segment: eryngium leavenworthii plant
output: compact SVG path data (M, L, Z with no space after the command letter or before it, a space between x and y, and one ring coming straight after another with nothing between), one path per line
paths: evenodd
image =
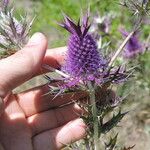
M84 17L82 21L78 21L78 24L74 23L72 19L65 15L64 18L64 22L60 25L68 31L70 32L70 35L68 43L68 48L65 65L62 68L63 73L59 70L53 69L54 70L61 75L64 76L64 86L60 86L60 91L68 91L81 90L87 92L89 95L89 102L83 104L84 109L87 110L87 114L82 116L83 119L89 128L88 133L87 140L88 138L92 139L85 143L88 148L90 144L91 150L99 150L99 139L101 134L105 134L108 132L119 123L126 113L121 113L119 110L119 113L108 120L108 122L103 122L104 118L112 109L118 105L121 100L111 88L111 85L126 81L129 76L129 72L126 71L125 67L120 66L118 67L113 67L108 65L109 63L108 59L104 58L101 52L99 52L96 41L92 35L89 31L90 26L88 22L89 20L89 16ZM54 91L54 87L49 86L53 92ZM50 82L51 82L51 78L47 78ZM59 91L56 96L61 93ZM81 105L83 103L79 102Z
M13 9L10 5L9 7L9 1L4 0L1 2L0 15L0 44L1 50L0 55L1 58L6 57L12 54L23 47L27 42L28 40L29 30L30 32L31 26L33 21L29 22L28 22L26 17L20 16L20 18L18 19L15 17L14 12L14 7Z

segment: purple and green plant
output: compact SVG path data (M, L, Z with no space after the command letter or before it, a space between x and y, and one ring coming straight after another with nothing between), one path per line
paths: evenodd
M123 33L126 38L116 51L112 57L108 56L104 56L102 52L102 48L99 49L97 42L93 35L90 31L91 24L89 22L90 18L89 11L81 20L80 18L76 24L70 17L64 14L64 21L59 25L67 30L70 34L67 47L68 50L66 54L66 58L65 63L60 70L55 69L48 66L48 64L43 66L61 75L61 80L62 86L58 85L54 86L48 85L50 89L51 94L59 95L65 92L75 91L79 90L87 93L86 101L80 101L76 102L84 109L86 113L80 116L84 121L87 125L87 135L84 140L84 149L91 150L101 150L101 143L100 139L102 135L105 135L111 131L115 127L116 127L121 120L128 112L121 112L120 104L123 100L112 87L114 86L116 87L120 84L122 84L128 80L132 75L132 69L127 69L123 64L117 65L114 63L116 59L125 47L127 52L134 51L141 49L141 44L136 36L138 30L142 23L143 16L148 13L149 1L143 1L142 3L134 2L131 0L127 0L122 5L129 8L137 17L137 21L133 29L130 33L124 32ZM8 56L15 52L25 45L28 39L28 35L31 27L32 21L28 23L25 17L16 18L13 13L13 9L9 5L9 1L5 0L1 2L0 19L0 45L3 49L3 56ZM110 150L114 150L116 148L118 133L112 138L110 138L109 142L105 142L104 149ZM103 29L104 32L108 33L108 27L106 23ZM45 76L50 83L53 79L46 75ZM133 147L123 148L124 150L128 149L132 149ZM115 109L120 110L115 114ZM109 118L109 114L114 114ZM76 147L76 149L80 149L80 147ZM60 78L57 79L60 81Z
M105 58L102 53L98 48L96 39L92 35L89 31L90 25L88 22L89 20L89 14L87 13L84 18L76 23L71 19L68 16L64 15L64 22L60 25L71 33L68 42L68 50L66 56L66 63L62 68L61 73L64 77L64 86L60 88L60 94L66 90L81 90L87 92L89 96L86 104L84 104L84 108L87 113L81 117L85 122L88 126L88 134L85 140L85 149L101 150L100 139L101 135L110 132L121 120L128 112L122 113L120 111L111 118L105 122L105 117L116 108L117 108L123 99L119 98L112 88L113 85L117 85L124 82L128 80L131 75L131 71L126 70L122 65L117 66L113 64L117 58L124 48L132 49L141 48L139 42L135 36L138 30L142 23L142 18L143 13L139 13L138 16L137 22L131 32L125 35L126 38L115 53L112 58ZM112 140L110 141L108 145L105 145L105 149L114 150L116 143L117 136ZM52 69L57 72L59 70ZM142 7L141 8L145 7L145 3ZM130 150L134 147L129 147ZM115 142L110 142L114 140ZM147 11L144 12L147 13Z
M112 118L106 122L104 120L107 114L113 111L113 109L117 107L122 101L112 89L112 85L116 85L127 81L131 74L131 71L127 71L124 66L120 65L121 66L112 66L114 61L118 54L118 50L112 59L106 58L103 55L98 49L97 42L96 40L89 31L90 26L89 21L89 14L87 13L80 23L80 18L77 24L71 19L68 16L64 15L64 22L59 25L65 28L69 33L70 31L70 36L68 42L68 50L66 56L66 60L64 66L62 66L61 75L65 76L64 77L64 86L60 87L60 93L69 90L81 90L88 93L89 97L88 103L84 104L84 108L88 114L81 116L81 117L85 122L88 126L88 135L85 139L86 147L91 147L91 149L98 150L100 149L100 138L101 134L105 134L112 130L121 120L126 114L120 111L116 114L114 114ZM121 51L125 45L134 33L135 32L131 32L121 46L120 45L119 51Z

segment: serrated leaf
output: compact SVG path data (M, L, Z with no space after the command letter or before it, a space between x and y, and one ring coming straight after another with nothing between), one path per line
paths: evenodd
M113 117L108 121L102 125L101 132L104 134L108 132L113 128L117 126L117 125L121 120L128 112L123 113L122 114L120 110L117 115L113 115Z

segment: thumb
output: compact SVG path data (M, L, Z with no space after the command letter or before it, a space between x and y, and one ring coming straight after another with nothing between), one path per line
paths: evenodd
M44 35L40 33L35 33L31 38L28 43L24 48L13 55L5 59L0 60L0 97L3 98L7 95L7 93L14 89L15 88L19 85L28 80L34 75L36 74L37 70L41 67L42 61L46 51L47 47L47 41Z

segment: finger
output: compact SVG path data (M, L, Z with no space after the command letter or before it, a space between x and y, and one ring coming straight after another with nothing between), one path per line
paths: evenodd
M40 67L35 75L36 76L49 72L51 72L51 70L46 67L43 66L46 65L47 65L51 67L56 69L60 69L62 65L63 65L65 61L66 53L67 48L65 47L60 47L58 48L48 49L46 52L45 56L42 63L41 67Z
M76 119L72 121L71 121L65 125L61 127L57 128L53 130L49 130L42 133L34 137L33 141L34 149L37 150L48 150L46 149L56 150L60 149L65 146L80 139L84 137L86 133L86 126L81 119Z
M83 92L72 92L60 95L60 96L55 97L55 95L53 95L47 94L45 93L49 92L50 89L49 88L46 84L45 86L35 88L31 90L21 93L16 96L16 98L19 104L25 113L26 117L28 117L37 113L39 113L43 111L45 111L51 108L55 108L65 104L68 103L76 101L84 98L87 97L87 93ZM44 95L42 94L46 94Z
M40 67L36 75L36 76L39 75L46 73L52 71L48 69L43 67L44 65L48 65L53 68L60 69L62 65L63 65L65 61L66 53L67 48L65 47L60 47L58 48L48 49L46 52L45 56L43 60L43 62L41 68Z
M1 115L0 120L0 141L3 145L5 149L6 150L20 150L24 149L31 150L33 149L32 146L31 138L32 136L30 128L29 129L28 124L24 115L24 114L19 106L16 101L14 96L12 95L10 95L11 101L9 101L7 102L5 110L3 114Z
M0 61L0 75L1 73L0 80L0 95L1 97L5 97L7 93L22 83L29 79L35 74L36 74L38 70L41 66L43 58L44 57L47 46L47 41L44 35L40 33L36 33L38 34L33 35L29 42L24 48L13 55Z
M83 114L83 110L76 104L72 104L56 109L51 109L51 110L36 114L28 118L27 119L28 122L30 127L31 127L33 135L35 135L47 130L53 129L59 127L72 120L76 118L77 118Z
M46 51L46 54L43 61L44 64L49 64L50 66L55 68L59 68L64 62L65 57L67 48L65 47L60 47L58 48L50 49Z

